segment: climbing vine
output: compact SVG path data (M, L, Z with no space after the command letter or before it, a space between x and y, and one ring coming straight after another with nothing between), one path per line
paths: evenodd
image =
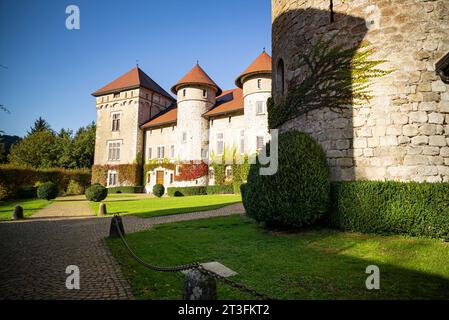
M272 99L268 100L269 128L275 128L292 119L316 109L327 107L337 111L369 101L373 97L369 88L372 79L381 77L391 72L391 70L382 70L377 67L387 61L371 59L375 50L364 43L360 46L345 48L342 44L334 45L334 37L328 40L319 39L311 49L299 54L299 63L298 68L302 68L303 80L289 92L283 102L275 105Z

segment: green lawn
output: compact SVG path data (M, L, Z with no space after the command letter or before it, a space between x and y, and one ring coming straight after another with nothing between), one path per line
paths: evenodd
M0 201L0 220L10 220L12 216L13 211L16 205L21 205L24 209L24 213L25 217L29 217L36 211L52 203L52 201L50 201L39 199L21 199L17 200Z
M383 236L344 232L323 229L294 234L269 232L260 228L250 219L236 215L228 217L223 217L161 225L145 232L126 235L131 246L145 261L162 265L182 264L197 261L201 262L219 261L239 274L231 278L281 299L449 299L449 244L437 240L396 236ZM155 272L143 267L130 258L119 239L107 239L108 244L130 282L136 297L140 299L180 299L183 276L179 273L172 274ZM368 291L365 286L366 277L365 270L367 266L374 264L380 268L381 290ZM219 299L249 299L250 297L222 284L218 284Z
M143 199L109 200L107 199L103 202L106 204L108 214L136 214L140 217L146 218L149 217L186 213L211 210L216 209L235 203L241 202L241 195L203 195L201 196L179 197L170 197L158 198L150 197ZM90 203L94 212L98 212L99 203Z

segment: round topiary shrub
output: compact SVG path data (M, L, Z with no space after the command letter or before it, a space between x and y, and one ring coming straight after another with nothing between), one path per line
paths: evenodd
M153 186L153 194L157 197L162 197L164 195L165 191L165 190L164 186L160 184L157 184Z
M85 195L88 200L91 201L95 202L99 202L103 200L107 197L108 193L108 189L103 186L99 184L95 184L86 189Z
M58 196L59 192L58 188L56 184L52 182L46 182L42 184L37 188L37 197L40 199L44 199L49 200L54 199Z
M259 162L251 166L247 183L241 186L243 203L249 217L253 217L256 221L265 223L266 227L285 228L299 228L310 225L327 213L330 201L330 176L325 153L319 144L307 134L296 131L289 131L279 135L278 146L278 171L273 175L261 175L259 171L261 167Z

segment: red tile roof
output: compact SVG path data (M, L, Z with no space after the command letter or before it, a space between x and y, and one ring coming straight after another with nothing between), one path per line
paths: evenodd
M168 98L173 101L175 101L175 99L154 81L139 68L137 66L131 70L103 87L92 94L94 96L98 96L136 88L142 87L150 90Z
M141 126L143 128L149 128L161 126L176 123L177 121L177 107L173 107L160 114L156 116L146 123Z
M220 88L198 64L197 64L180 80L171 88L171 91L175 94L177 94L177 90L179 86L183 85L192 84L201 84L210 86L216 88L218 96L222 92Z
M272 71L272 60L270 56L264 51L261 55L259 55L243 73L237 78L235 82L238 87L241 88L243 87L242 80L243 77L254 74L265 73L271 73Z
M243 91L239 88L229 90L225 91L222 95L217 98L215 106L210 110L202 115L205 117L215 116L216 115L232 113L244 110L244 106Z

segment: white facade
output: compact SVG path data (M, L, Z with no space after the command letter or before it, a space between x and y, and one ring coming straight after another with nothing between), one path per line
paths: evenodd
M106 181L107 187L118 186L135 185L135 183L123 180L120 176L120 165L135 164L141 161L154 167L143 178L144 189L150 193L155 184L162 183L166 189L170 187L199 186L215 183L206 175L191 181L181 181L177 179L179 167L172 164L209 162L212 155L220 159L224 152L231 157L235 151L238 156L253 155L270 139L267 118L267 100L271 95L271 74L266 69L241 75L235 83L242 89L232 89L219 96L221 91L198 65L171 90L177 94L176 102L163 90L139 69L133 71L145 76L145 87L126 89L114 88L113 92L101 93L103 89L114 84L113 82L95 93L97 109L97 125L95 155L95 166L108 166ZM230 99L226 98L229 93L239 93ZM194 73L202 72L199 77ZM148 87L157 88L151 91Z

